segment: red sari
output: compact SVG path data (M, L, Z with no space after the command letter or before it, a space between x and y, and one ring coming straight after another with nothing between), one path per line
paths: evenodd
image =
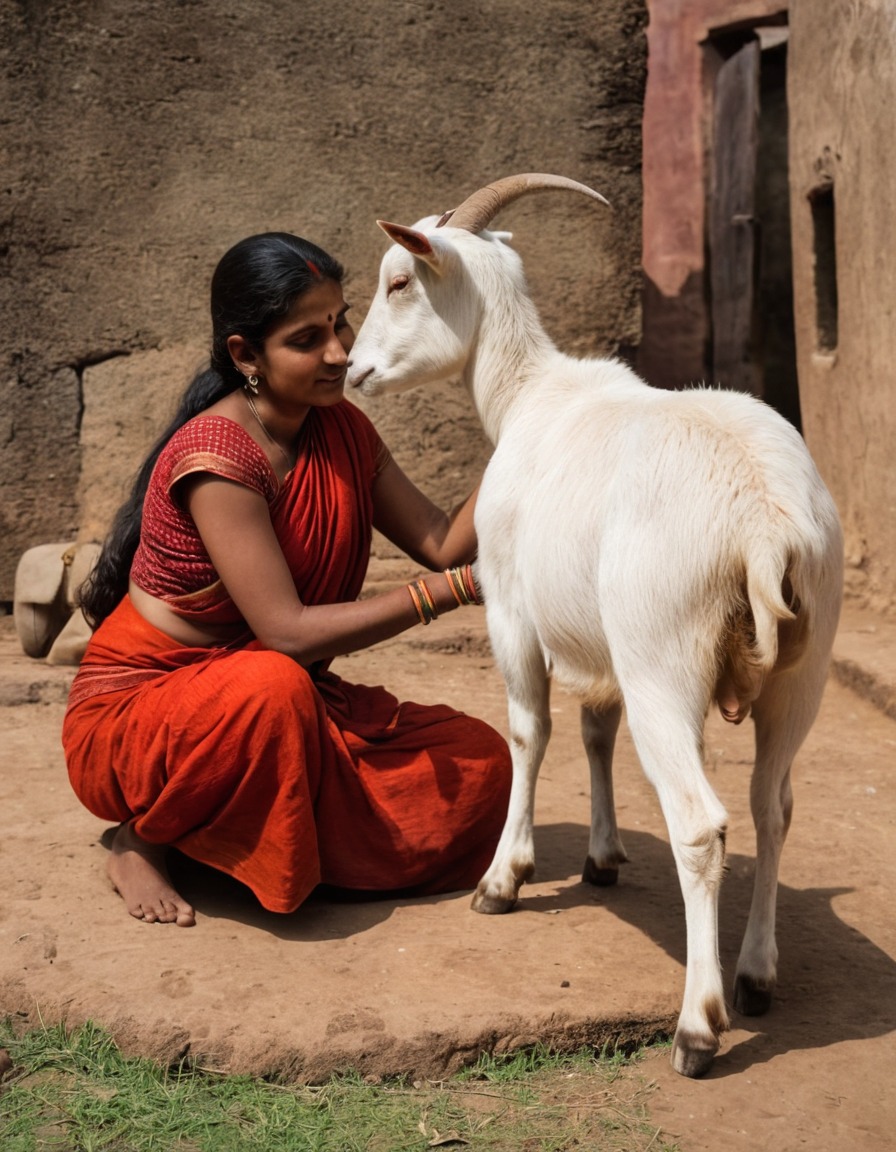
M169 845L240 880L272 911L291 912L320 884L379 891L406 889L427 893L473 887L490 862L505 816L511 770L506 742L486 724L446 707L401 703L383 688L349 684L322 666L309 670L252 639L215 648L184 648L144 620L126 598L94 634L73 685L62 733L70 780L83 805L103 820L133 821L136 833L150 843ZM352 600L358 596L370 556L373 482L379 441L365 416L347 401L332 408L311 411L296 466L279 489L274 478L268 494L272 520L303 603L316 604ZM185 591L168 590L167 600L192 619L227 619L235 609L219 580L190 591L188 570ZM189 471L206 470L240 476L215 462L208 450L180 453L170 486ZM199 432L220 431L221 418L198 417ZM154 528L149 497L144 513L144 536L149 546ZM209 580L202 556L193 556L187 568ZM169 490L166 475L149 492ZM142 556L143 575L154 566Z

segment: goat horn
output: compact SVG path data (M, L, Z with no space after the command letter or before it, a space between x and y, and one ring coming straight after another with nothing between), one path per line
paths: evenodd
M585 185L565 177L539 173L526 173L507 177L483 187L470 196L455 210L445 213L438 222L437 228L446 224L475 233L487 227L501 209L531 191L553 189L578 191L605 204L610 204L603 196Z

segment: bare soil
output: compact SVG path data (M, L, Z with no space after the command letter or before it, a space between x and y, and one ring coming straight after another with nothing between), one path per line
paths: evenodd
M468 892L427 899L371 900L322 891L291 917L264 913L242 887L178 859L175 878L199 909L195 929L145 925L129 919L105 877L109 828L80 807L68 786L58 738L71 671L22 657L8 617L0 622L0 820L4 887L0 916L0 1010L29 1027L44 1021L93 1019L110 1029L126 1052L168 1060L187 1054L203 1067L317 1080L349 1065L369 1075L445 1076L485 1051L505 1051L541 1040L563 1047L648 1039L673 1028L683 985L685 938L681 899L660 811L623 729L617 759L618 817L631 860L615 889L596 890L579 881L587 843L588 797L575 700L555 692L554 733L542 772L537 809L538 874L512 915L490 918L471 913ZM896 926L891 906L896 877L893 699L893 627L854 615L845 616L822 713L798 760L794 822L781 868L779 992L766 1018L737 1017L708 1078L695 1083L675 1076L661 1051L640 1068L652 1083L651 1117L686 1150L867 1150L892 1147L896 1105L892 1084L896 1055ZM337 665L349 680L385 683L403 697L447 702L506 730L503 689L491 659L481 611L466 610ZM707 728L707 772L730 813L729 872L722 891L720 949L730 984L749 901L754 846L747 798L752 735L749 723L735 729L712 717Z

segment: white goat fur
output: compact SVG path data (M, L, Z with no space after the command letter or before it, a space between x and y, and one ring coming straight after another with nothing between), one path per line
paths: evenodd
M496 449L484 475L475 515L489 635L507 687L513 783L507 821L493 862L477 889L473 907L486 912L509 911L534 867L532 831L535 781L550 733L549 677L582 697L582 730L592 777L592 825L585 879L612 884L625 854L615 821L611 775L613 744L623 702L638 755L662 805L686 907L687 957L684 997L673 1049L673 1065L685 1075L700 1075L708 1069L728 1022L717 947L717 894L723 872L726 812L703 773L703 725L723 670L735 682L745 712L751 703L757 743L750 799L758 838L754 896L736 973L734 1006L753 1015L768 1008L776 977L775 910L778 864L791 813L790 766L818 711L842 599L842 539L836 510L798 433L768 406L744 394L699 388L676 392L653 389L617 360L576 360L559 352L544 332L507 234L435 226L435 216L408 229L382 225L396 243L384 256L378 289L353 350L349 382L370 396L460 374Z

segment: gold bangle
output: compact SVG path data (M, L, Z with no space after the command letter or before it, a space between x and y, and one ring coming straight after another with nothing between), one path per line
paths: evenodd
M446 569L444 573L453 596L459 606L466 606L469 602L464 592L462 583L459 581L457 569Z
M481 605L483 601L475 582L471 564L446 570L445 574L459 605Z
M421 623L427 625L439 616L431 594L425 582L421 579L413 582L407 586Z
M407 588L418 616L420 623L426 625L428 621L425 616L419 595L414 585L408 584Z
M462 571L473 603L477 605L483 605L483 600L479 587L477 586L473 571L472 564L467 564Z
M479 605L483 603L473 578L471 564L446 570L444 573L454 596L460 606Z
M425 581L422 579L416 582L420 595L425 607L428 612L430 620L438 618L438 613L433 596Z

